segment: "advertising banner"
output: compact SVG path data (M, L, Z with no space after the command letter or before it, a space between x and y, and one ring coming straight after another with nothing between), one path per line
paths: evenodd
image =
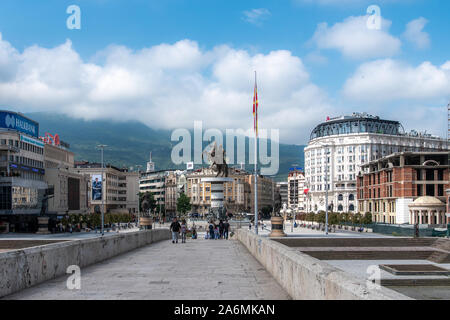
M29 135L33 136L37 138L39 137L39 125L38 123L27 118L21 115L14 112L0 111L0 127L3 128L16 130Z
M95 201L101 201L102 199L102 177L99 173L99 175L92 175L92 200Z

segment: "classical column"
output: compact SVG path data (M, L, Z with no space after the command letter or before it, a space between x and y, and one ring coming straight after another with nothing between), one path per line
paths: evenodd
M433 222L431 218L432 217L430 208L428 211L427 209L428 217L428 221L427 219L428 224L434 224L431 222Z
M440 210L436 210L436 217L437 215L436 219L437 221L435 222L439 225L440 224L441 212Z
M423 219L423 215L422 210L419 210L419 224L422 224Z

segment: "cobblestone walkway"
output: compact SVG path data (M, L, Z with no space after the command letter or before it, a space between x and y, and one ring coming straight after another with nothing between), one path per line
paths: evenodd
M290 298L286 292L282 289L265 269L254 259L243 245L234 240L190 240L185 244L173 244L169 241L160 242L119 256L81 270L81 290L68 290L65 285L69 275L55 279L6 297L8 299L138 299L200 300L221 299L243 300L254 299L261 300L272 299L277 300Z

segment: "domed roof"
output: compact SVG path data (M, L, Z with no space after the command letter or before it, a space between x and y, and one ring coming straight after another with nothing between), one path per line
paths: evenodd
M415 205L444 205L444 203L438 199L434 197L430 196L423 196L418 198L412 203Z

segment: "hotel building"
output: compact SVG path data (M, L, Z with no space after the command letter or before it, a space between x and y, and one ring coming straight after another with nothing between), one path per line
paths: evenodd
M443 151L447 150L447 140L426 134L420 134L414 131L406 133L399 121L383 120L378 117L365 114L355 113L351 116L344 116L330 119L314 128L311 134L309 143L305 150L305 167L306 187L310 189L308 197L310 199L307 211L312 212L325 211L325 192L327 187L329 192L329 209L335 212L358 212L357 195L357 177L362 165L382 158L394 153L405 152L424 152Z

